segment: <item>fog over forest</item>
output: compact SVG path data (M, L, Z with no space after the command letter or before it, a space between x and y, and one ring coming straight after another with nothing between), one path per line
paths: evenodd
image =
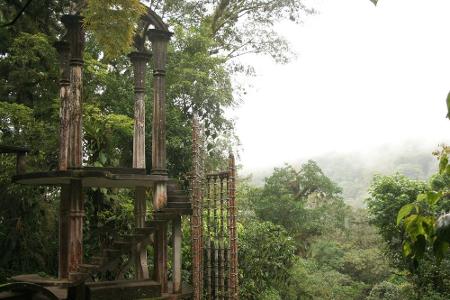
M359 151L349 152L339 152L331 151L327 153L316 156L308 157L299 157L298 160L284 162L292 165L297 169L309 159L316 161L326 175L343 188L343 196L345 201L349 204L355 207L365 207L364 200L368 195L368 188L375 174L388 175L399 173L411 178L419 180L427 180L431 175L437 171L438 161L432 154L439 146L432 143L424 143L418 140L410 140L397 145L385 145L370 149L363 152ZM284 166L282 165L277 165L254 169L244 167L241 173L244 176L249 176L252 183L258 186L262 186L266 177L272 174L273 168Z

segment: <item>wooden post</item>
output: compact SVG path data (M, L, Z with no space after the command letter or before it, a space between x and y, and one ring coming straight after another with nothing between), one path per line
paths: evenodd
M154 64L153 77L154 75L153 98L152 147L152 174L157 175L167 175L166 162L166 122L165 99L165 69L167 58L167 48L171 33L167 31L163 31L152 28L149 32L149 38L152 44L153 60ZM157 238L154 244L155 250L155 278L161 283L163 292L167 292L167 228L164 224L156 234ZM157 182L154 187L153 202L154 211L166 206L167 202L167 187L165 182Z
M65 168L80 168L82 164L82 80L84 33L82 27L82 17L74 15L66 15L62 17L62 21L68 31L67 36L69 40L70 49L69 84L67 94L67 105L61 115L70 120L67 128L62 128L69 136L61 142L68 144L62 146L63 150L60 154L60 167ZM81 180L72 180L67 187L63 187L61 195L61 207L59 259L60 263L59 270L59 278L68 278L68 273L77 271L79 264L82 264L83 254L83 228L84 206ZM67 158L65 158L65 149L67 149Z
M181 216L177 216L173 221L172 225L173 243L173 293L181 293L182 286L181 281L181 271L182 255L181 251L182 237L181 220Z
M134 88L135 94L134 117L133 151L133 168L146 168L145 155L145 78L147 62L150 57L149 54L142 52L134 52L129 55L134 68L134 79L135 83ZM135 191L135 202L134 206L135 220L136 227L144 227L146 219L146 190L142 187L137 187ZM136 279L145 279L149 278L147 259L147 252L145 247L138 243L134 251L135 265Z

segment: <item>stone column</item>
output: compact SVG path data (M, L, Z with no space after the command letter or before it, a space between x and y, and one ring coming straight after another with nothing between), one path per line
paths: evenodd
M75 15L66 15L62 17L62 21L68 31L67 35L70 46L69 83L67 109L69 113L68 145L67 168L81 168L82 162L82 81L84 34L82 26L82 17ZM78 271L78 265L82 263L83 253L83 227L84 205L81 180L71 180L66 192L62 191L61 208L68 208L69 213L66 221L68 222L67 231L61 234L60 249L66 251L66 253L61 252L60 256L66 265L67 273ZM61 278L67 278L68 274L63 271L60 275Z
M173 267L173 293L181 293L182 287L181 279L182 255L181 251L182 243L182 235L181 220L181 216L177 216L173 221L172 225L173 247L173 257L172 261Z
M54 44L57 50L59 55L60 74L59 78L60 94L60 128L59 151L59 155L58 170L66 170L68 165L68 154L69 134L70 116L70 112L68 107L69 103L70 69L69 65L70 57L70 44L64 41L60 41Z
M165 70L167 59L167 48L171 33L167 31L163 31L155 29L150 29L148 35L152 45L152 50L154 67L153 74L154 78L153 95L152 150L152 174L157 175L167 175L166 160L166 122L165 99ZM167 225L159 226L154 245L155 253L155 279L161 283L163 292L167 292ZM155 184L153 198L153 205L155 210L165 207L167 202L167 187L165 182L159 182Z
M142 52L132 52L129 56L134 68L134 79L135 83L134 90L135 94L134 117L133 153L133 168L146 168L145 155L145 78L147 63L150 57L149 54ZM135 191L135 204L134 209L135 217L135 223L136 227L144 227L146 219L146 201L145 197L146 191L144 187L137 187ZM136 278L139 279L149 279L146 248L138 244L134 251Z
M167 48L171 33L169 32L153 29L149 31L149 37L152 43L153 60L154 66L153 74L154 78L153 95L153 124L152 133L152 174L159 175L167 175L166 158L166 121L165 98L165 68L167 60ZM167 202L167 192L166 183L162 182L156 184L154 198L154 208L159 209L165 206Z
M64 41L54 43L59 55L60 73L59 87L60 85L60 127L59 150L59 157L58 170L66 170L68 165L68 151L69 135L70 113L68 105L69 105L69 87L70 83L69 76L70 70L69 66L70 54L70 44ZM58 257L59 261L58 266L58 276L60 279L68 277L68 265L69 267L68 253L69 227L69 208L70 201L69 197L70 188L66 185L61 187L61 197L59 213L59 246Z

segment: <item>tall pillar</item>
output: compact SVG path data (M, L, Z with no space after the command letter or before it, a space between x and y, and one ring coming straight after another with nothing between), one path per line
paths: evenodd
M145 78L147 62L150 58L149 54L142 52L132 52L129 56L134 68L134 79L135 83L134 88L135 95L134 116L133 154L133 168L146 168L145 157ZM137 187L135 191L135 202L134 206L135 222L136 227L144 227L146 219L146 190L142 187ZM146 248L139 243L134 250L135 265L136 279L146 279L149 277L147 260L147 253Z
M58 170L66 170L68 165L68 155L69 133L70 118L69 103L70 70L69 64L70 58L70 45L65 41L61 41L54 44L57 50L59 55L60 74L59 78L60 96L60 128L59 151L59 155Z
M166 133L165 86L165 70L167 59L167 48L171 33L164 31L153 29L149 31L149 38L152 43L152 47L154 67L153 74L154 78L153 95L153 106L152 151L152 174L157 175L167 175L166 158ZM167 202L167 190L165 181L155 184L154 203L154 207L156 210L165 206Z
M153 95L152 152L152 174L157 175L167 175L166 158L166 121L165 98L165 70L167 59L167 48L171 33L167 31L163 31L155 29L150 29L148 35L152 45L152 50L154 66L153 74L154 78ZM163 292L167 292L167 225L161 225L157 233L154 245L155 253L155 279L161 283ZM165 207L167 202L167 187L165 182L159 182L155 184L153 198L153 205L155 210Z
M237 212L236 207L236 200L235 196L236 188L235 184L236 180L236 175L235 158L231 153L229 157L228 178L228 214L229 218L228 222L229 240L230 261L229 274L229 291L230 299L239 300L238 271L238 256L237 235L237 231L236 216Z
M69 66L70 54L70 44L64 41L54 43L59 55L60 73L59 79L60 93L60 127L59 150L59 155L58 170L66 170L68 165L68 151L69 135L70 113L68 105L69 105L69 87L70 83L69 76L70 70ZM58 272L58 276L60 279L68 277L68 268L69 264L68 255L68 246L67 242L69 239L68 232L69 234L69 217L70 201L69 197L70 188L67 186L61 186L61 196L59 214L59 231Z
M172 261L173 273L172 271L173 277L173 293L181 293L182 286L181 279L182 249L181 251L182 240L181 217L182 216L177 216L173 221L172 226L173 248L173 257Z
M82 81L84 34L82 26L82 17L74 15L66 15L62 17L62 21L68 31L67 36L69 41L70 47L69 80L67 106L64 111L69 113L69 117L68 136L67 168L80 168L82 164ZM83 228L84 206L81 180L71 180L70 184L62 189L61 202L61 208L69 211L67 215L63 215L67 224L67 228L61 233L60 248L60 261L64 265L60 267L60 278L68 278L68 273L77 271L78 265L82 263L83 253Z

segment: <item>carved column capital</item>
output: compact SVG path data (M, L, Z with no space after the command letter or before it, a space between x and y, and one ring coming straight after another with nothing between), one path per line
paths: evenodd
M70 64L73 65L82 65L83 63L84 34L84 31L82 26L83 22L83 17L76 15L64 15L61 19L62 22L67 29L68 32L67 35L70 42L71 51L71 55Z

